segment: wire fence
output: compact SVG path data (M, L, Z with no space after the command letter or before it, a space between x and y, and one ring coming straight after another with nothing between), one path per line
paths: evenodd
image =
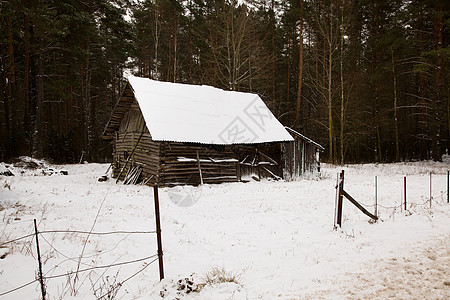
M65 233L80 234L101 235L123 234L152 234L157 232L155 231L121 231L99 232L91 232L87 231L71 230L47 230L43 231L39 231L39 234L54 233ZM32 233L16 238L15 239L0 243L0 246L2 246L22 240L30 237L34 237L36 233Z
M96 270L103 270L141 262L149 262L130 276L119 282L109 286L103 295L95 295L99 299L106 298L110 299L112 294L116 292L123 284L133 278L155 262L159 260L159 271L161 281L164 277L163 264L162 259L163 255L161 237L161 233L159 209L158 186L154 185L154 192L155 216L156 230L148 231L127 231L123 230L99 232L93 231L98 216L106 196L101 204L90 231L76 230L45 230L39 231L36 222L34 218L34 226L35 232L31 233L0 243L0 247L19 242L28 238L34 238L37 251L37 257L39 268L39 272L35 279L11 289L0 292L0 297L4 296L25 288L35 283L39 282L41 286L42 299L46 300L46 282L50 280L66 277L69 281L74 274L74 286L79 274ZM115 235L143 235L156 234L157 240L157 253L155 254L130 260L126 260L103 265L91 265L82 262L82 259L87 258L84 253L86 245L89 240L90 236L96 235L100 236ZM42 268L41 259L39 237L54 251L68 260L73 261L77 263L77 267L75 271L71 270L66 272L54 275L44 275ZM44 237L48 234L66 234L87 235L80 256L76 257L71 257L65 254ZM79 268L82 264L85 268Z
M412 208L426 208L431 210L433 204L443 205L450 202L449 200L450 184L450 171L447 171L446 178L446 186L441 186L438 190L438 195L433 189L433 184L432 180L433 172L429 172L429 195L420 195L420 199L415 199L412 201L407 202L407 176L404 177L402 189L402 198L399 205L389 206L380 204L378 198L378 183L377 176L375 176L375 195L374 203L372 204L357 201L359 205L366 209L374 209L376 217L379 207L392 212L390 214L404 210L410 213ZM336 195L335 204L336 208L334 226L336 228L338 218L339 210L338 205L340 196L343 191L340 191L341 185L343 188L343 170L342 173L337 175L337 179L335 187L336 191Z
M131 260L122 261L104 265L96 265L82 264L88 267L82 269L78 269L74 271L70 271L59 274L47 276L43 274L42 278L38 278L6 291L0 292L0 297L10 294L40 281L40 280L47 281L53 279L65 277L69 277L72 275L77 275L85 272L122 266L146 261L151 261L127 278L121 281L115 288L116 289L144 270L150 265L159 260L159 256L158 253L152 255ZM130 235L153 234L157 233L157 231L126 231L122 230L118 231L98 232L75 230L43 230L32 233L4 242L0 243L0 246L4 246L24 240L32 237L34 241L36 234L54 251L69 260L80 262L81 258L79 257L71 257L65 254L45 238L45 234L61 234L96 235L110 235L125 234Z

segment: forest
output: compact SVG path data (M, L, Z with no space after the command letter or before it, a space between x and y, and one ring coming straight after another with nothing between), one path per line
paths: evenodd
M430 159L439 160L450 148L449 2L440 0L250 0L246 1L226 0L0 0L0 162L22 155L44 158L56 163L105 162L111 159L111 144L100 139L106 123L124 87L126 73L158 80L180 83L209 85L229 90L258 93L281 123L304 134L325 147L320 160L331 163L392 162Z

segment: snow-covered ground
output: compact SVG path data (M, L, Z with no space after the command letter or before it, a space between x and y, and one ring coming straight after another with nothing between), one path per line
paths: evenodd
M447 175L450 165L448 160L441 163L427 162L345 166L345 190L373 213L375 197L374 178L378 178L378 213L381 220L374 224L348 201L344 201L342 229L333 230L336 176L342 168L323 164L320 177L292 182L272 181L166 188L159 189L165 278L160 283L157 262L150 263L154 258L118 266L83 270L136 260L156 255L156 235L151 233L119 233L104 235L76 233L41 233L39 239L44 277L63 276L46 280L47 299L95 299L110 292L117 292L116 299L284 299L384 299L388 298L411 299L449 299L450 292L450 206L447 202ZM0 244L34 233L33 219L37 220L39 231L68 230L102 232L155 230L153 189L145 186L125 186L112 180L101 182L96 181L109 167L104 164L82 164L76 165L52 166L55 171L66 169L69 175L44 175L41 171L10 167L16 177L0 176L0 216L2 220ZM27 286L0 297L0 299L39 299L41 291L36 279L38 267L35 239L32 236L0 246L0 294L32 282ZM403 176L407 176L407 193L408 211L402 210ZM430 210L430 172L432 172L432 205ZM78 275L64 275L78 270Z

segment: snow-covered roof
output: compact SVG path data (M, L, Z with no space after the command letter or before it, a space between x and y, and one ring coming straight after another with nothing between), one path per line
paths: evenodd
M255 94L231 91L227 91L209 86L181 84L156 81L145 78L130 76L128 79L140 108L149 131L154 140L159 141L189 142L211 144L243 144L282 141L293 141L292 137L284 127L274 116L259 96Z

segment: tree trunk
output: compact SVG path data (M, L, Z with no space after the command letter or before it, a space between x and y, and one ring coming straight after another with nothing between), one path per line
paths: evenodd
M399 137L398 124L398 109L397 88L397 83L395 71L395 67L394 52L392 46L391 48L392 68L393 77L393 81L394 101L394 122L395 142L396 152L395 156L395 160L398 162L400 159Z
M9 138L15 131L16 126L15 125L16 120L15 113L16 115L15 102L14 98L15 98L14 92L15 76L14 53L13 39L12 28L12 17L8 15L7 19L8 41L8 73L7 90L8 96L7 103L8 101L6 116L8 132Z
M24 115L24 130L27 137L31 142L30 133L31 135L31 128L30 107L31 103L30 102L30 88L29 84L30 64L30 54L29 56L30 48L30 42L29 23L29 19L28 14L25 14L24 25L24 44L25 50L24 73L25 104ZM31 153L32 147L32 143L28 143L29 150Z
M416 136L420 137L419 142L419 159L429 159L428 148L427 144L423 139L428 133L427 125L428 121L429 109L428 110L429 104L425 100L425 72L421 70L418 74L418 80L419 108L420 106L418 116L416 120L418 125L417 128ZM419 26L418 30L419 34L419 47L420 51L418 55L422 55L425 51L425 38L424 34L425 30L424 19L424 10L422 0L419 0L420 7L419 10Z
M90 85L90 53L91 41L89 36L87 40L86 51L87 55L85 63L84 72L84 76L83 80L84 82L84 112L85 120L84 118L85 134L85 156L86 160L89 160L91 155L91 149L93 137L93 113L92 106L93 104L91 100Z
M275 77L276 72L275 51L275 30L276 26L275 15L275 7L274 0L272 0L271 3L271 11L272 15L271 16L272 20L271 24L272 30L272 78L272 96L273 106L272 104L274 114L277 115L277 111L276 110L277 106L276 91L276 81Z
M8 102L7 97L8 99L7 90L7 80L6 63L4 60L0 60L0 102L2 105L0 108L0 123L4 122L6 126L0 126L0 159L3 161L9 157L9 151L8 147L9 143L8 139L9 137L9 132L8 117L7 113L9 109L7 108ZM0 45L0 57L6 57L7 49L2 45Z
M44 70L43 43L43 39L40 35L39 39L38 62L38 67L37 90L37 97L35 113L35 118L33 138L33 157L38 158L43 158L43 150L42 148L44 140L45 132L43 125L43 115L44 109L43 105L44 101Z
M177 42L178 34L178 18L175 26L176 28L176 29L174 33L174 40L173 42L174 46L174 50L173 67L173 82L176 83L177 81L177 56L178 46Z
M443 60L441 56L440 50L442 50L443 40L443 8L442 3L438 2L435 8L433 22L434 27L433 34L434 49L437 53L435 59L436 68L435 71L435 87L434 85L435 93L435 97L433 105L432 120L431 129L432 143L431 147L432 151L432 159L435 161L441 161L440 137L441 139L440 130L440 125L442 109L442 74Z
M300 119L301 102L302 98L302 94L303 72L303 0L300 0L300 14L299 18L300 22L299 37L299 78L298 85L297 100L296 111L295 124L296 128L299 125Z
M342 4L341 9L341 26L340 49L340 72L341 94L341 99L340 122L340 163L343 167L344 163L344 90L343 67L343 57L344 35L344 17L343 19L344 8Z
M288 45L287 44L288 48L287 53L289 54L286 56L287 62L287 78L286 93L286 97L287 103L291 103L290 100L290 78L291 66L291 40L289 40Z
M155 3L156 7L155 12L155 26L154 45L154 73L151 77L156 80L159 78L158 58L159 38L160 31L159 16L159 9Z
M329 146L330 144L329 154L329 161L330 163L334 163L333 154L333 128L332 123L333 125L332 118L332 49L332 38L333 34L332 27L332 15L330 12L330 34L328 42L329 49L328 58L328 71L327 75L328 79L328 121L329 141Z

